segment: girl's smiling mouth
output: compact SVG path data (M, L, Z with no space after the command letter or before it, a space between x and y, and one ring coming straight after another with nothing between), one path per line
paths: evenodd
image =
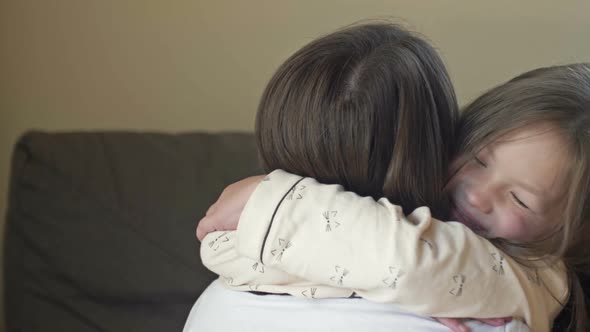
M456 204L453 200L451 203L451 213L450 215L451 219L459 222L466 226L474 232L482 236L487 234L487 229L483 226L467 211Z

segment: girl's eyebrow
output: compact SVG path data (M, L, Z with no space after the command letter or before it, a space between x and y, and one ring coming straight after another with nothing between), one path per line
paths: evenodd
M517 180L517 184L525 190L530 193L536 196L543 197L546 195L546 192L532 185L522 181Z

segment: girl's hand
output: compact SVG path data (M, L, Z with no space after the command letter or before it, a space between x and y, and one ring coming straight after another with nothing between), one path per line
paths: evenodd
M454 332L468 332L471 330L467 326L463 324L462 319L450 318L434 318L442 324L448 327ZM510 316L505 318L485 319L475 319L488 325L495 326L500 326L505 324L511 321L512 319Z
M264 175L248 177L247 178L232 184L225 188L218 199L208 210L205 217L200 220L195 234L200 242L209 232L221 230L236 230L241 213L250 197L258 185L264 177Z

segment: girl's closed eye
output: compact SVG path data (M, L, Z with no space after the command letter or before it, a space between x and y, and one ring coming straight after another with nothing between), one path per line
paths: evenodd
M475 156L474 159L476 163L482 167L487 168L487 164L481 159L479 157Z
M529 206L520 199L514 192L510 192L511 195L516 204L517 204L522 207L528 210L530 210Z

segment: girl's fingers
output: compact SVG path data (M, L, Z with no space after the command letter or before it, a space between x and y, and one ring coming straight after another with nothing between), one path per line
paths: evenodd
M434 318L436 319L442 324L446 326L452 330L454 332L468 332L471 330L466 326L464 325L460 319L450 318Z
M499 326L504 325L509 322L510 322L512 318L508 317L507 318L503 318L485 319L476 319L479 321L491 326Z

